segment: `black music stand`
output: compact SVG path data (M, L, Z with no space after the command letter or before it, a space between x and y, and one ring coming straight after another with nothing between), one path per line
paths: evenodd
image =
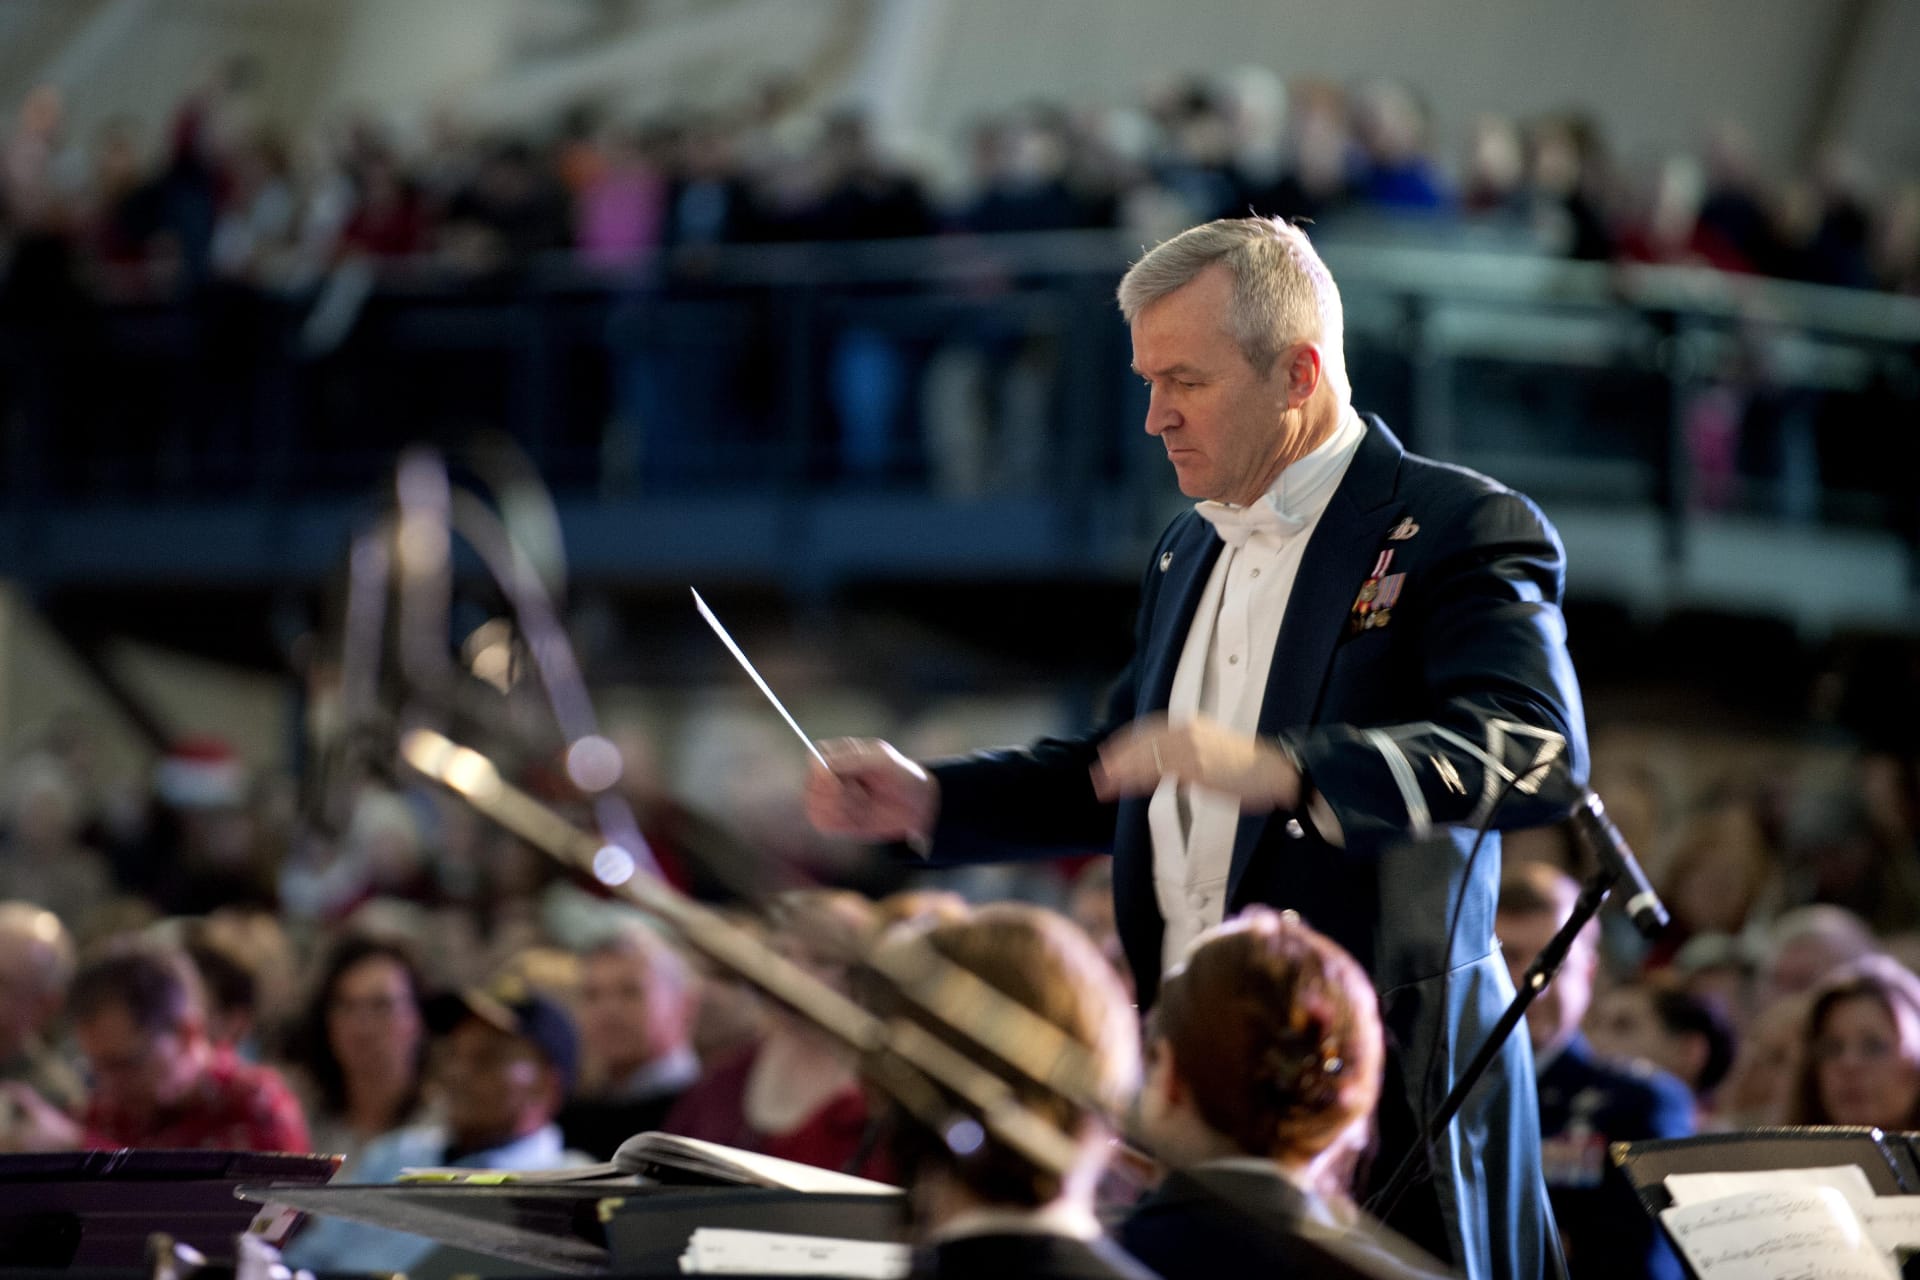
M350 1219L433 1239L443 1246L407 1272L418 1280L440 1276L615 1275L623 1278L680 1276L678 1261L696 1228L729 1228L893 1242L905 1238L904 1196L819 1193L734 1185L644 1185L632 1177L602 1177L573 1182L486 1185L421 1183L311 1187L242 1187L237 1194L248 1200Z
M1645 1209L1666 1232L1658 1214L1673 1203L1663 1180L1670 1174L1804 1169L1851 1165L1862 1169L1876 1195L1916 1194L1920 1188L1915 1176L1915 1157L1908 1141L1920 1135L1890 1134L1871 1126L1783 1126L1678 1138L1613 1143L1609 1153L1613 1163L1626 1176ZM1675 1251L1691 1276L1695 1274L1676 1242ZM1920 1264L1908 1262L1905 1275L1920 1275Z
M338 1157L222 1151L114 1150L0 1155L0 1276L11 1272L146 1268L149 1236L163 1231L216 1262L234 1260L234 1242L256 1216L257 1208L234 1197L239 1183L268 1180L303 1187L324 1184L338 1168Z

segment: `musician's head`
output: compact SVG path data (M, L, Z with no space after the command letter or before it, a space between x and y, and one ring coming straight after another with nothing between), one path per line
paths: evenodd
M210 1053L205 1031L205 1002L200 980L188 955L178 948L145 939L127 938L109 945L80 969L74 980L68 1002L74 1037L85 1059L93 1086L92 1102L140 1124L187 1095L203 1075Z
M1164 980L1149 1026L1149 1066L1137 1113L1143 1133L1158 1156L1177 1167L1227 1157L1260 1157L1313 1177L1348 1164L1343 1158L1364 1143L1381 1087L1385 1045L1375 993L1365 972L1346 951L1291 913L1257 906L1202 935Z
M1566 873L1543 862L1518 862L1506 867L1501 880L1495 927L1512 980L1519 986L1522 976L1571 915L1579 896L1579 887ZM1597 922L1590 920L1571 946L1559 971L1530 1007L1525 1020L1536 1056L1559 1051L1577 1034L1592 1002L1599 955Z
M1087 1089L1099 1108L1060 1095L995 1062L992 1053L910 1008L905 1015L934 1031L974 1063L988 1067L1009 1083L1018 1102L1066 1136L1072 1156L1062 1171L1041 1167L986 1130L977 1131L964 1121L942 1133L896 1107L895 1148L922 1224L932 1227L970 1208L1033 1209L1059 1203L1090 1214L1094 1187L1104 1166L1111 1133L1098 1112L1117 1109L1137 1086L1139 1067L1137 1020L1117 978L1095 945L1065 917L1025 904L1001 903L981 908L963 919L898 928L881 941L882 950L923 944L1057 1029L1083 1056ZM1034 1041L988 1016L984 1022L1017 1043Z
M1301 228L1280 219L1238 217L1198 225L1155 247L1133 265L1119 285L1118 303L1132 330L1135 370L1150 387L1146 430L1165 445L1183 494L1245 504L1262 494L1284 468L1330 435L1351 395L1343 354L1343 309L1333 278Z

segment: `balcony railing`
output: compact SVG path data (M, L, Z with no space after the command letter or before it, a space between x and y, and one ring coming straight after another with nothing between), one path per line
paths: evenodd
M317 575L400 447L423 439L455 450L484 430L511 435L547 476L599 573L638 577L688 551L634 535L651 520L713 512L722 556L743 569L770 554L828 576L881 555L932 572L1004 568L1012 546L1031 548L1032 565L1130 573L1139 543L1156 532L1174 495L1157 449L1138 430L1144 405L1111 291L1137 246L1102 232L683 251L614 271L562 256L487 279L454 278L433 262L344 267L298 292L213 284L184 297L137 276L20 311L0 345L0 403L8 418L0 549L7 571L30 580L138 572L163 553L177 573ZM1909 480L1920 409L1920 301L1665 268L1621 268L1351 234L1322 244L1345 296L1356 404L1381 412L1414 448L1489 470L1544 501L1655 512L1674 558L1701 512L1911 533L1920 525Z

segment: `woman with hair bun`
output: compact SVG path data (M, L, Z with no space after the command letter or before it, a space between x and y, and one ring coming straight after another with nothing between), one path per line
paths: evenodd
M1353 957L1290 913L1256 907L1198 937L1182 963L1166 974L1149 1028L1149 1061L1138 1109L1139 1132L1174 1172L1128 1216L1119 1236L1126 1249L1169 1280L1264 1276L1349 1277L1441 1275L1445 1268L1378 1232L1349 1225L1355 1213L1346 1191L1380 1094L1385 1047L1375 992Z

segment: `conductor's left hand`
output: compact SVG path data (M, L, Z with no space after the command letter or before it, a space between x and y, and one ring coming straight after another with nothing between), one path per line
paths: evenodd
M1235 797L1243 811L1253 813L1293 809L1298 805L1301 788L1300 772L1288 755L1273 741L1240 731L1209 717L1197 716L1174 724L1162 713L1135 720L1106 739L1092 772L1095 791L1104 800L1151 793L1165 776Z

